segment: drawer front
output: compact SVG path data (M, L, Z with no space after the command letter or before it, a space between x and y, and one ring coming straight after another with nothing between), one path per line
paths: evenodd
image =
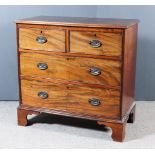
M19 31L19 48L25 49L40 50L55 51L59 51L64 52L65 50L65 32L64 30L44 29L40 29L30 28L28 29L24 28L20 28Z
M38 81L28 80L24 79L22 80L21 80L22 102L23 104L31 106L45 108L57 110L61 110L79 115L90 116L99 117L111 117L115 118L119 116L120 100L120 93L118 90L110 89L106 89L86 87L75 85L65 85L61 84L61 85L57 84Z
M71 31L70 34L70 52L73 53L93 54L96 55L113 56L121 56L122 50L122 33L115 33L97 32L87 32Z
M21 53L20 56L21 71L21 75L28 76L37 76L46 78L59 79L70 81L86 83L93 84L98 84L110 86L120 86L121 72L121 62L117 61L108 60L100 59L87 58L79 57L59 56L29 53ZM44 67L46 68L41 68Z

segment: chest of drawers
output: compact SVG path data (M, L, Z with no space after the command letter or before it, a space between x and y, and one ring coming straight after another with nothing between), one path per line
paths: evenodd
M112 129L112 138L116 141L123 141L125 134L125 126L127 122L133 122L135 115L134 92L135 78L136 49L137 31L138 20L108 19L102 19L63 17L56 17L40 16L16 21L17 33L18 60L19 80L20 104L17 110L18 114L18 125L26 126L28 122L27 115L32 114L48 113L80 118L94 120L100 125L106 125Z

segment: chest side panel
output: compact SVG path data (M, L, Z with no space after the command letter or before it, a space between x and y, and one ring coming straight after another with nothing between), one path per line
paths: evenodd
M128 111L132 105L133 101L134 101L135 83L135 78L136 60L136 56L137 38L137 25L135 25L129 28L125 31L124 46L123 67L122 88L122 116L124 116Z

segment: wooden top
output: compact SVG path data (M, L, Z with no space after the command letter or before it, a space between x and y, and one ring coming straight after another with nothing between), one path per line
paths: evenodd
M121 19L103 18L94 18L76 17L64 17L46 16L39 16L37 17L27 18L15 21L17 22L15 23L36 24L54 25L67 26L72 26L89 27L95 27L112 28L127 28L138 23L140 21L136 19Z

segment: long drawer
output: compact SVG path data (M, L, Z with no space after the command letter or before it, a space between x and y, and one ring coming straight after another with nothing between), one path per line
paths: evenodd
M79 57L73 57L65 56L51 55L32 53L21 53L20 56L21 71L21 75L28 76L37 76L46 78L59 79L70 81L74 81L83 83L96 84L105 85L114 87L122 85L121 84L121 62L119 61L100 59L89 58Z
M59 110L65 111L69 113L73 113L79 115L84 115L93 116L97 118L100 117L110 117L115 118L119 116L120 104L120 94L119 90L112 89L96 88L89 87L69 84L70 85L59 84L32 80L22 79L21 82L22 99L22 103L25 105L50 109Z

